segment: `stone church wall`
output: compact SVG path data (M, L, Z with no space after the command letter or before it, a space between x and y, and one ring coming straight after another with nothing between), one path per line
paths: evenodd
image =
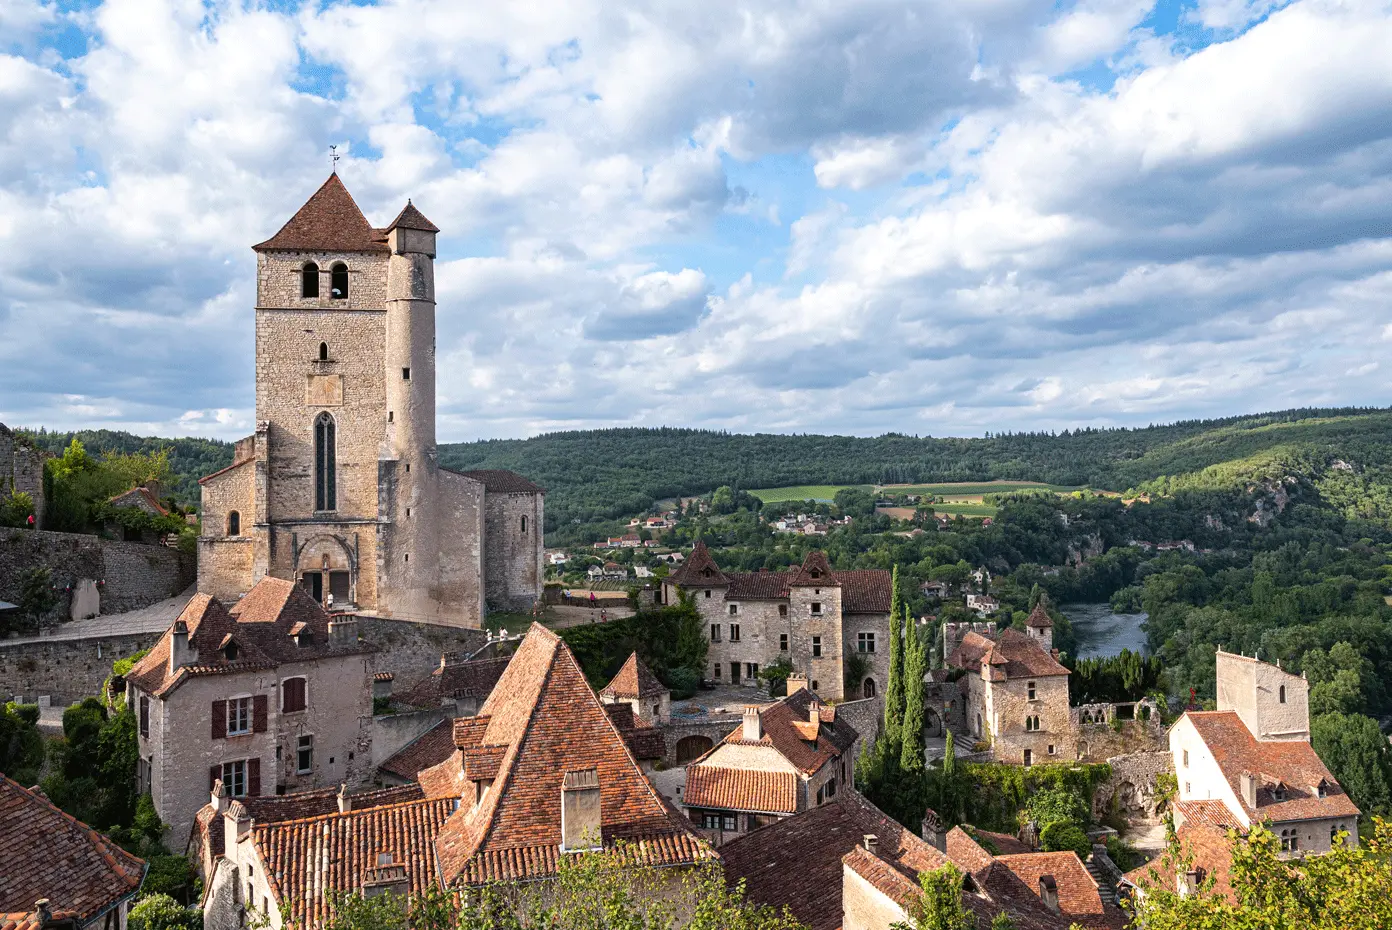
M485 497L485 597L490 608L509 610L528 610L541 593L544 583L543 528L543 495L534 493L508 492L488 492ZM522 522L525 517L527 529L522 531Z
M226 471L202 485L202 529L198 544L198 568L199 590L227 602L248 591L254 583L253 563L254 557L252 536L255 531L255 464L253 460ZM229 514L233 511L239 513L240 531L237 537L227 536Z

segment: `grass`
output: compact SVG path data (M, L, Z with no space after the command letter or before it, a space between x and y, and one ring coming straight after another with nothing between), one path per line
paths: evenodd
M985 494L998 493L1030 489L1042 489L1062 493L1080 490L1079 487L1056 485L1036 482L1016 481L993 481L989 482L962 482L880 486L878 490L888 493L899 494L924 494L938 496L973 496L978 497Z
M486 616L484 625L485 629L496 631L505 630L510 634L526 633L534 619L529 612L490 611ZM542 623L546 623L547 617L543 616Z
M943 514L951 516L978 517L994 517L998 511L997 506L981 503L945 503L943 504L934 504L933 509L936 514Z
M753 490L748 492L765 503L772 503L788 501L801 501L810 500L831 502L838 491L848 487L859 487L869 490L873 489L867 485L817 485L813 486L798 486Z

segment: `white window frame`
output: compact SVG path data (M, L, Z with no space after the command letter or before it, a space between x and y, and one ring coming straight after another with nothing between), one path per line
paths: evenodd
M866 654L876 654L876 635L874 631L859 631L857 635L857 648L859 653Z
M222 762L222 779L224 788L228 797L246 797L249 789L248 781L248 759L239 759ZM238 786L238 777L240 777L240 786Z
M248 735L253 734L254 722L254 701L252 695L238 695L228 699L226 703L226 733L228 737ZM234 727L234 722L239 722L239 718L244 718L245 728Z
M296 756L296 774L308 774L313 772L313 754L314 750L312 734L300 734L297 739ZM304 753L308 753L308 765L303 765Z

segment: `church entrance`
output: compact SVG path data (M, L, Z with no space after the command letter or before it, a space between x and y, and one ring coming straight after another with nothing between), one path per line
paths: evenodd
M348 571L308 571L301 574L301 586L322 605L343 607L350 604L350 576Z

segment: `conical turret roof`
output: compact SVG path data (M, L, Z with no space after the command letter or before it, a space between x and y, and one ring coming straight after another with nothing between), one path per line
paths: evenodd
M393 221L386 228L387 232L397 227L436 233L440 232L438 228L430 221L408 200L407 204Z
M271 238L252 247L257 251L281 250L347 252L388 252L384 233L372 227L335 172L324 183L283 227Z

